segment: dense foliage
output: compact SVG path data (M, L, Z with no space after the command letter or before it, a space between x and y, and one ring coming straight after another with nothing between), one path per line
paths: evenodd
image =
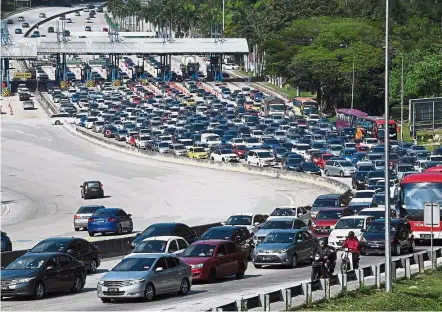
M385 0L299 0L295 1L279 0L226 0L226 27L225 36L230 37L246 37L250 45L258 44L260 51L265 51L265 70L268 75L283 77L288 84L316 93L323 106L331 108L349 106L354 62L355 71L355 108L360 108L373 113L382 113L384 90ZM442 95L442 3L438 0L391 0L391 34L390 38L391 80L391 102L393 106L399 102L401 85L401 60L404 59L404 88L405 100L411 98ZM125 6L122 0L111 0L107 3L111 9L118 7L122 15L136 15L159 26L172 24L175 29L193 36L209 36L215 31L215 24L221 30L222 12L222 0L150 0L145 8L136 5L137 0L130 0Z

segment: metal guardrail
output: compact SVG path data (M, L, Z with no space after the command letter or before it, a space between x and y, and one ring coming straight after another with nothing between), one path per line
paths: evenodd
M385 273L385 263L367 266L351 271L345 274L335 274L329 279L323 279L313 282L301 283L297 283L289 287L227 302L208 311L251 311L255 310L264 311L285 311L304 306L312 303L330 299L332 297L349 290L356 290L366 286L375 286L378 290L381 286L382 278L382 273ZM410 279L414 273L423 273L425 270L425 261L431 261L431 251L425 251L406 256L392 262L393 281L402 276L408 279ZM437 260L442 258L442 248L434 250L434 267L437 267ZM431 263L427 267L431 267Z

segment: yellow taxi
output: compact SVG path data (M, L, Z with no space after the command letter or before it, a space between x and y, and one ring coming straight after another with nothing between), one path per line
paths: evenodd
M253 110L257 111L261 111L262 104L260 103L256 103L256 101L253 105Z
M196 103L194 98L188 98L187 100L186 98L185 104L188 105L195 105Z
M189 155L189 158L198 159L208 159L208 154L203 147L190 147L188 155Z

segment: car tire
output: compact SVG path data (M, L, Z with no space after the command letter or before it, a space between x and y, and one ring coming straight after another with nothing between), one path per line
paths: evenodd
M5 251L12 251L12 247L11 243L8 243L6 247L5 246Z
M111 298L101 298L101 301L104 303L110 303L111 302Z
M123 229L121 225L122 224L119 224L118 229L118 233L116 234L120 235L123 234Z
M344 172L342 171L340 171L340 177L344 177Z
M37 282L34 289L33 298L37 300L40 299L42 299L45 295L45 288L43 283L41 282Z
M215 268L212 268L209 273L208 279L208 283L215 283L217 280L217 272Z
M254 264L253 264L256 269L258 269L262 268L262 265Z
M235 275L237 279L241 279L244 278L245 272L245 265L243 264L241 264L239 268L239 270Z
M75 228L75 231L80 231L80 228Z
M409 251L410 253L414 253L416 249L416 247L415 240L413 239L410 246Z
M225 162L225 160L226 159L222 158L222 162Z
M187 294L189 292L190 288L190 283L187 278L183 278L182 282L181 280L180 288L178 292L178 295L182 295L183 296Z
M401 252L401 248L400 243L398 243L394 245L393 251L393 255L398 256L400 256Z
M133 232L133 224L131 221L129 229L127 233L129 233L129 234Z
M295 253L292 258L291 267L292 268L296 268L297 264L298 266L298 261L297 256Z
M94 237L95 233L93 232L88 232L88 233L90 237Z
M88 268L88 273L92 274L95 273L96 273L97 269L97 261L94 259L92 259L90 263L89 270Z
M153 300L155 296L155 288L153 284L152 283L148 283L144 291L144 297L145 301L149 302Z
M61 124L59 120L56 120L55 123L55 125L60 125Z
M81 276L77 276L75 279L71 288L71 292L73 293L77 293L81 291L83 289L84 283L83 285L83 280Z

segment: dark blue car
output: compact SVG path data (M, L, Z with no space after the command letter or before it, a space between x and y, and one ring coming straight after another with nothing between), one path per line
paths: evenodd
M5 232L1 231L1 252L8 251L12 251L12 243L10 239Z
M93 236L97 233L102 233L103 235L107 233L118 233L116 234L131 233L133 230L133 224L131 214L127 214L123 209L117 208L106 208L104 209L98 209L88 220L88 230L89 236Z

